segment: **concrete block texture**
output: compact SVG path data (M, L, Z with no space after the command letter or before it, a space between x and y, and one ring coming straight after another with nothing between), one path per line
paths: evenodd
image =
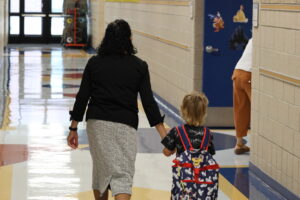
M7 44L8 32L8 28L7 24L8 20L8 6L7 1L2 0L1 2L0 0L0 55L4 54L3 53L3 50L4 48Z
M294 104L295 96L295 86L289 83L284 83L284 89L283 87L284 95L283 93L284 97L283 100L288 103L293 104Z
M93 0L90 2L91 22L92 45L95 48L97 48L101 41L104 35L104 26L105 28L104 19L104 1L99 1Z
M260 0L261 7L259 15L260 19L259 27L253 30L254 45L252 89L252 112L251 123L256 133L251 138L253 144L251 161L274 179L296 195L300 194L299 188L300 170L300 84L300 13L298 10L300 0ZM267 163L271 161L271 166Z

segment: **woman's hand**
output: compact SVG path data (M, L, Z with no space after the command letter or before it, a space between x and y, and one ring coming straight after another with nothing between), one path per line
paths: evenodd
M163 154L168 157L175 153L175 150L171 151L169 149L165 148L163 150Z
M78 135L77 131L70 131L68 136L67 138L68 146L69 146L73 149L79 148L78 147Z

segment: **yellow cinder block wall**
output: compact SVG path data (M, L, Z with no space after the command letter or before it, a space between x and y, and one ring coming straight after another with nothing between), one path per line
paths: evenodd
M280 183L295 194L300 196L300 0L256 0L260 7L259 16L259 27L253 29L253 40L254 48L253 57L252 98L251 141L252 145L251 158L251 162L260 168L268 175Z
M104 0L90 0L90 10L89 8L90 16L90 26L91 42L92 45L95 49L99 44L104 34L104 25L105 27L104 20Z

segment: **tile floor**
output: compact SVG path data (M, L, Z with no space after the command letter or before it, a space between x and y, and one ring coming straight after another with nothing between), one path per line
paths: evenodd
M85 123L81 123L79 127L80 139L80 148L72 151L66 144L66 137L68 133L69 119L68 112L73 104L75 96L79 86L82 73L86 63L91 55L82 50L64 49L58 46L22 47L11 46L1 59L0 69L0 114L0 200L59 200L92 199L91 184L91 160L85 132ZM149 127L145 114L140 108L140 118L138 142L138 153L136 161L136 173L134 179L133 200L166 200L170 199L172 157L167 159L160 153L162 148L158 135L153 128ZM215 157L221 166L219 200L226 200L231 199L238 200L249 199L249 190L248 169L249 155L237 156L233 154L234 140L234 130L213 130L215 135L215 145L217 149L217 153ZM166 122L171 128L175 123ZM166 116L171 119L165 121L172 121L171 116Z

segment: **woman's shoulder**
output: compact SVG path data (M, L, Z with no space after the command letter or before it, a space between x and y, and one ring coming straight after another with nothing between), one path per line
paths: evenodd
M103 62L114 60L122 60L122 62L133 62L144 67L147 67L147 63L145 61L138 57L134 55L95 55L90 58L90 61Z
M88 61L88 63L92 63L90 64L97 62L99 62L100 58L101 59L99 55L94 55L90 57Z
M145 66L146 68L147 65L146 61L142 60L142 59L135 55L129 55L128 58L133 60L142 66Z

